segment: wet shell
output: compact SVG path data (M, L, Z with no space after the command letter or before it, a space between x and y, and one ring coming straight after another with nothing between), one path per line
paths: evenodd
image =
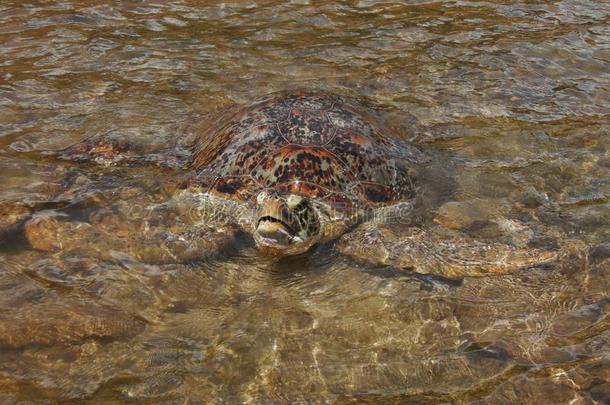
M241 200L252 200L261 190L266 189L296 193L325 200L336 207L366 204L375 206L391 204L411 197L415 190L409 172L409 164L420 153L413 147L396 139L384 125L370 113L335 95L319 91L299 90L272 94L248 106L232 109L223 114L214 125L197 136L192 165L197 174L191 182L226 198Z

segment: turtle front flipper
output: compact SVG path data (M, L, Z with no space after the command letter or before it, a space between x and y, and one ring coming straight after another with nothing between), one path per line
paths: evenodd
M39 212L25 223L25 235L30 245L37 250L88 256L109 261L127 259L152 264L181 263L200 260L207 257L216 256L233 246L240 229L237 225L229 224L217 225L201 223L193 223L176 212L162 205L152 208L148 206L135 204L131 201L131 206L117 204L94 211L83 220L77 220L65 214L54 212Z
M516 247L502 243L476 240L462 233L439 228L401 227L386 227L374 228L363 226L341 237L337 244L337 249L350 257L378 265L386 265L421 273L437 275L453 279L457 279L470 276L481 276L505 274L521 269L539 266L553 261L557 256L556 252L530 247Z
M60 150L47 152L48 156L75 162L93 163L106 166L115 165L132 165L153 164L164 167L179 168L185 167L190 158L190 150L189 141L185 138L177 137L169 139L160 137L154 139L132 136L125 134L111 132L105 134L92 136Z

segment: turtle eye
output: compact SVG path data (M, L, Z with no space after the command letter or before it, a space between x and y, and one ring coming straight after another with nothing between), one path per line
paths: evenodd
M298 195L290 195L286 201L286 203L289 209L293 210L295 208L300 204L303 202L303 197L302 197Z

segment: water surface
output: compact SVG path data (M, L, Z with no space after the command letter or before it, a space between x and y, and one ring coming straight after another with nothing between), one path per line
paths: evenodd
M450 201L430 207L430 216L477 238L556 248L561 258L551 265L501 276L469 277L456 281L414 276L407 271L391 271L344 258L327 245L303 257L275 262L258 257L246 240L236 252L194 264L149 265L117 253L114 260L99 260L93 255L50 254L30 249L17 230L3 240L0 252L0 403L235 403L354 402L389 403L606 403L610 401L610 304L609 227L610 5L607 1L570 0L537 2L462 1L358 2L260 1L230 3L183 1L6 1L0 7L0 205L5 223L25 216L29 210L59 210L53 201L67 176L86 175L87 185L74 191L71 202L121 200L128 189L158 190L158 183L172 182L175 171L52 161L41 152L63 148L92 136L122 136L142 145L169 143L189 131L190 124L227 105L250 102L267 93L294 87L319 88L351 97L380 111L400 136L457 163Z

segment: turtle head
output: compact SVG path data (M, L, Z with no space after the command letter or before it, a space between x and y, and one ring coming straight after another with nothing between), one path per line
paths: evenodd
M305 252L320 239L320 219L311 200L305 196L294 194L282 194L263 191L257 197L257 207L254 224L254 237L257 247L263 251L278 255L293 255Z

